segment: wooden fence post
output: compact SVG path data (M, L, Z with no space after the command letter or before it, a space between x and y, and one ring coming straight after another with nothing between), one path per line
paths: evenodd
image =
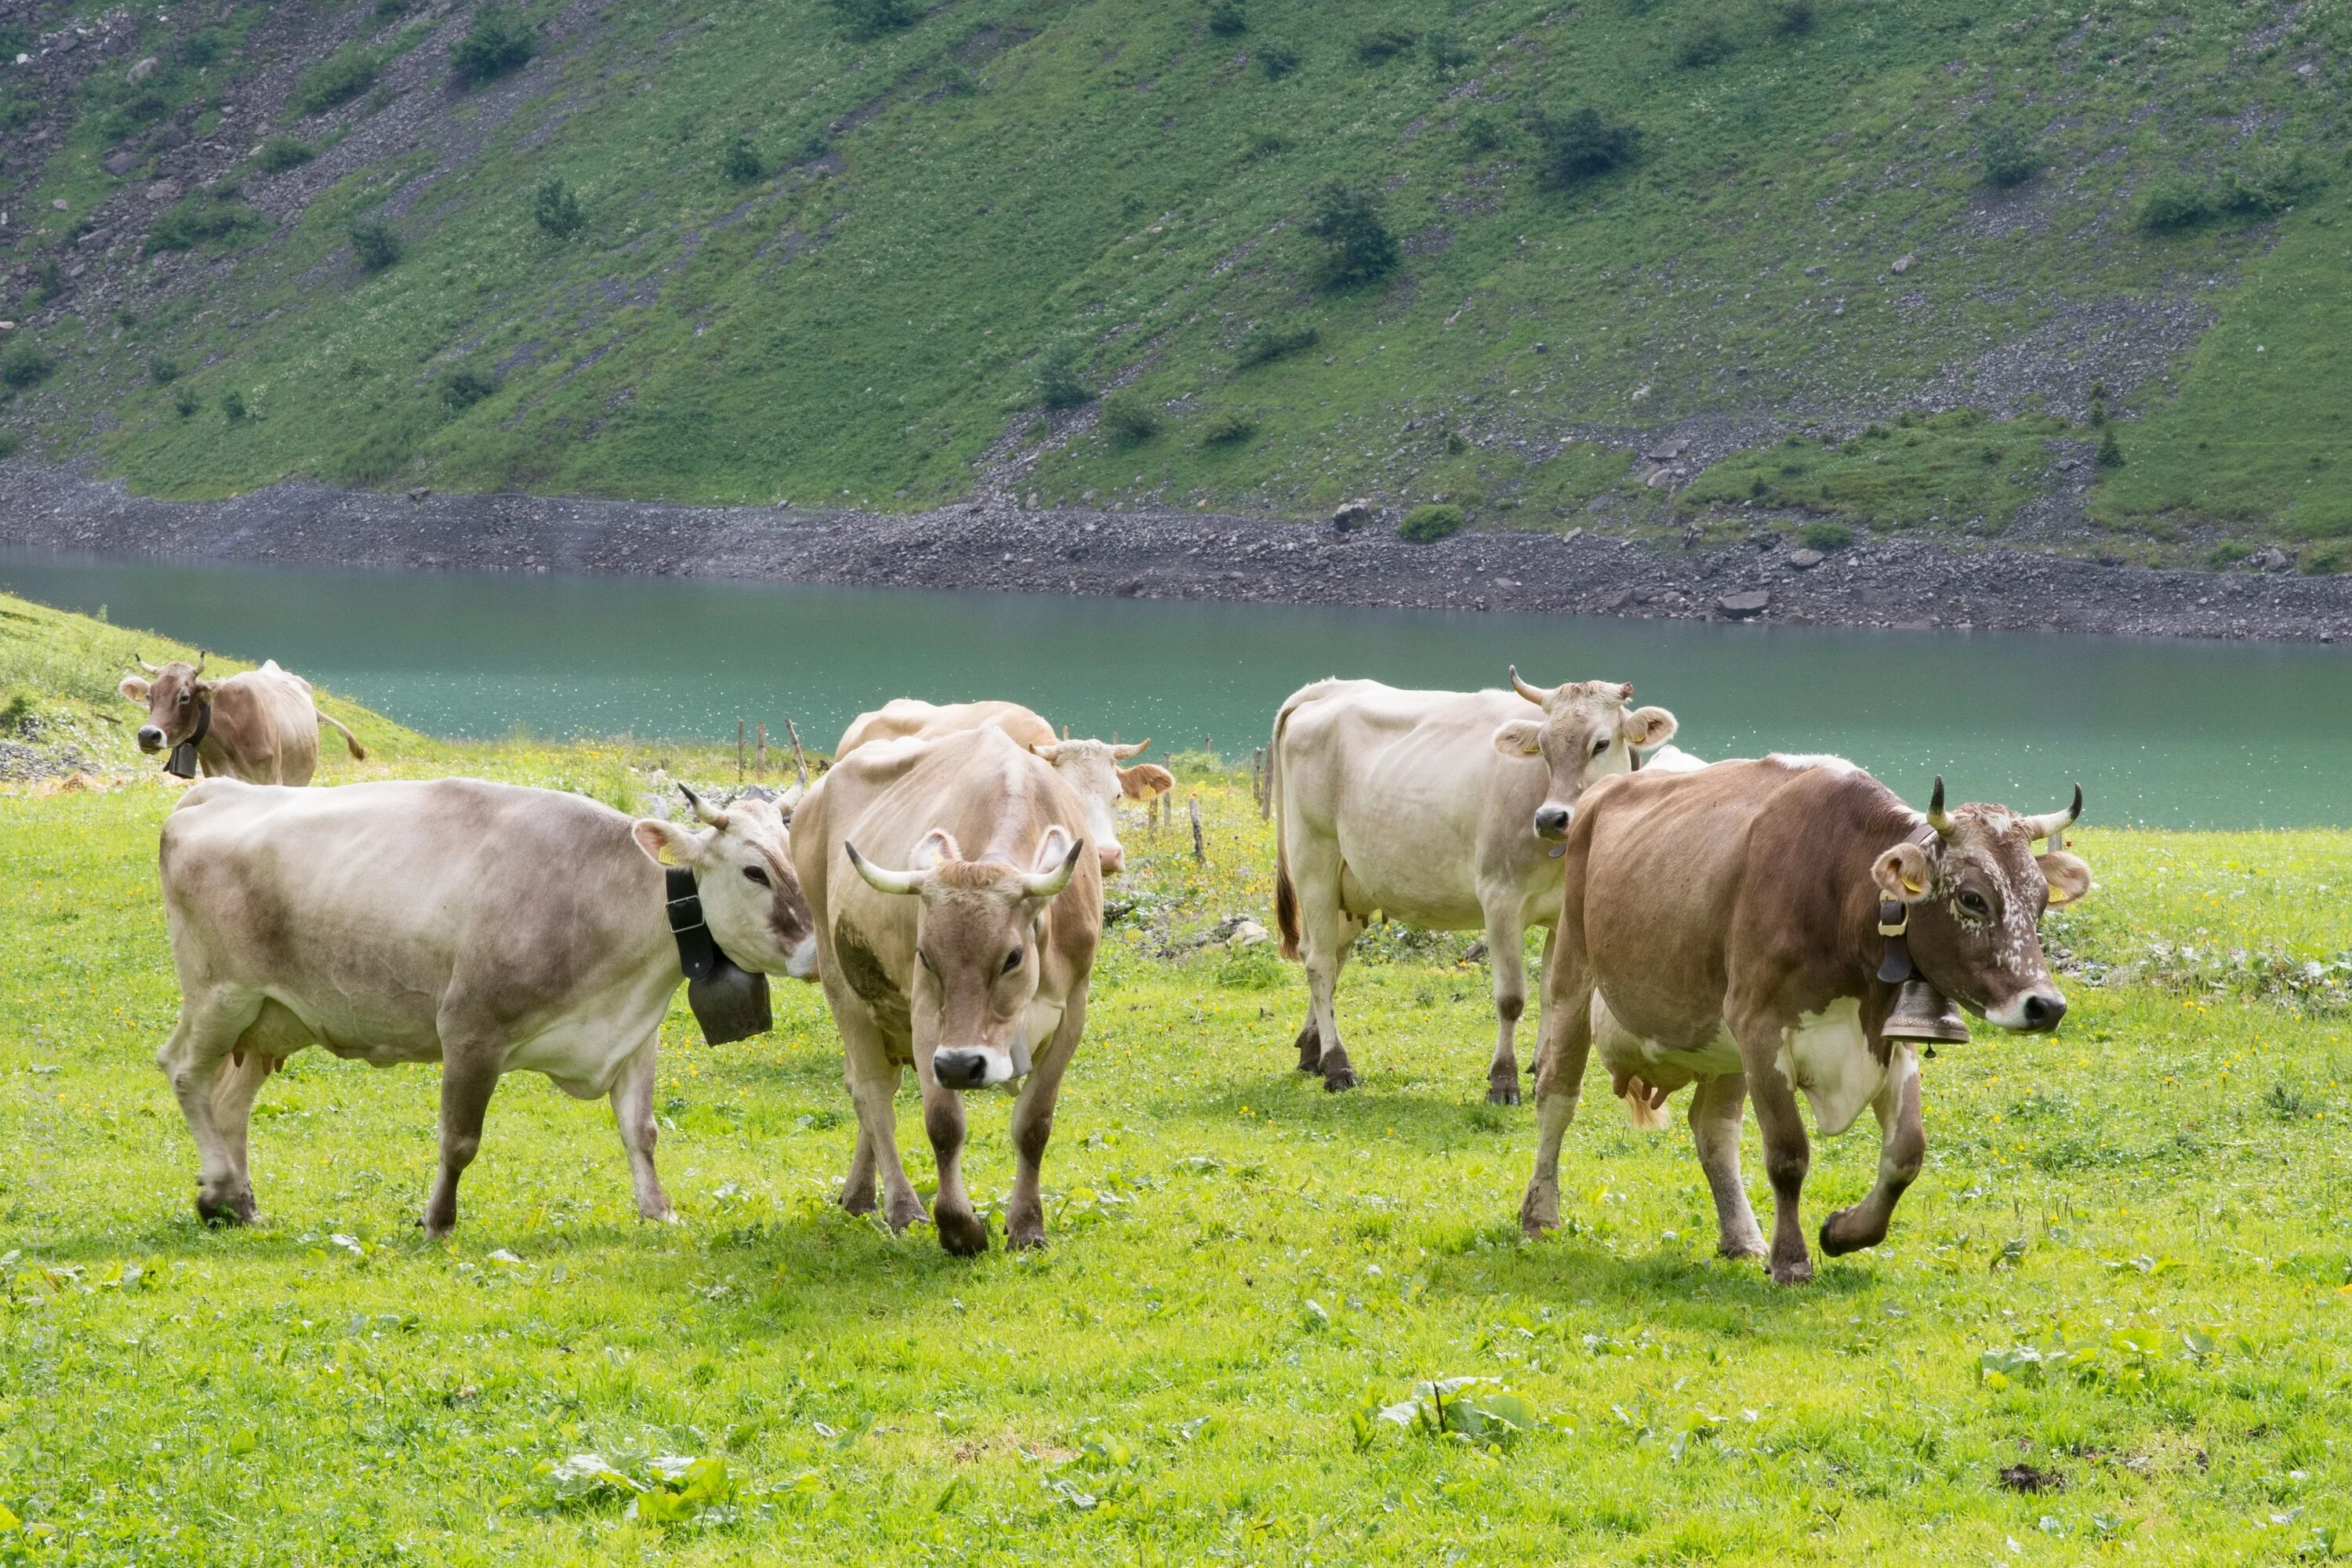
M804 791L809 781L808 769L804 752L793 721L788 716L785 725L793 753L797 782Z
M1202 819L1197 793L1193 792L1190 797L1190 816L1195 861L1200 864L1205 865L1205 852Z
M739 784L742 782L745 771L745 750L746 737L744 721L739 718L737 742Z
M768 748L767 727L763 721L757 725L755 761L755 777L764 778L768 763Z

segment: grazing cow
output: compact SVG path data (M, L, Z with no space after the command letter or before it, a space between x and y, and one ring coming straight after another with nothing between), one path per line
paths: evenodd
M1568 837L1562 915L1545 979L1544 1035L1536 1075L1540 1142L1520 1215L1529 1236L1558 1224L1558 1158L1591 1046L1597 1043L1618 1091L1655 1109L1682 1084L1698 1084L1688 1114L1697 1156L1712 1190L1725 1256L1768 1258L1772 1279L1790 1284L1812 1274L1798 1206L1810 1150L1796 1096L1805 1096L1822 1136L1838 1135L1870 1106L1882 1131L1878 1179L1864 1202L1829 1216L1819 1239L1832 1257L1877 1244L1924 1154L1917 1065L1911 1045L1883 1033L1903 979L1915 973L1949 997L2011 1031L2052 1030L2066 1010L2043 959L2038 923L2046 904L2081 898L2091 885L2088 865L2063 848L2063 834L2082 805L2037 816L1978 804L1946 814L1941 779L1924 817L1853 764L1836 758L1777 756L1607 781L1589 791ZM1776 1211L1769 1256L1741 1182L1738 1157L1743 1099L1753 1096Z
M1357 1081L1336 1026L1333 992L1348 951L1375 912L1433 930L1482 930L1493 965L1499 1031L1487 1084L1490 1102L1517 1104L1520 1087L1513 1037L1525 1004L1524 931L1556 921L1561 883L1559 856L1578 797L1593 780L1640 765L1635 748L1663 744L1675 731L1674 716L1659 707L1629 710L1632 686L1594 680L1539 689L1511 670L1512 691L1405 691L1366 680L1328 680L1302 689L1285 702L1272 731L1270 808L1276 824L1276 909L1284 958L1304 959L1310 994L1308 1019L1297 1038L1298 1071L1321 1071L1328 1089L1351 1089Z
M1061 1080L1083 1033L1091 967L1103 921L1098 860L1086 851L1087 808L1055 770L993 728L865 746L835 763L797 811L793 853L815 916L823 983L845 1047L845 1079L858 1116L859 1136L840 1202L853 1214L873 1211L879 1169L885 1215L894 1231L926 1217L897 1152L893 1099L908 1064L916 1069L939 1177L934 1221L945 1249L964 1256L986 1249L988 1234L967 1196L960 1163L966 1122L959 1091L1020 1082L1010 1124L1018 1163L1007 1220L1008 1242L1019 1248L1045 1243L1039 1174Z
M367 752L347 727L316 710L310 684L268 660L258 669L215 680L203 678L204 655L194 664L175 660L159 668L139 660L152 679L126 676L118 688L126 699L148 706L148 717L135 736L142 752L167 753L166 770L183 778L195 778L199 763L205 775L232 777L257 784L308 784L316 770L320 725L330 725L341 733L352 758L364 761Z
M1091 739L1058 740L1051 724L1030 710L1012 702L993 700L940 706L912 699L898 699L853 721L835 749L835 761L875 741L911 737L935 738L992 726L1002 729L1017 743L1048 762L1076 793L1086 807L1087 835L1097 847L1101 873L1107 877L1122 871L1124 852L1117 828L1115 809L1125 790L1124 771L1117 764L1147 750L1150 741L1122 744Z
M167 923L183 993L179 1021L159 1054L201 1156L197 1211L208 1220L250 1221L256 1215L247 1163L247 1119L261 1079L288 1056L311 1043L373 1065L440 1062L440 1169L422 1221L429 1237L453 1228L458 1178L476 1154L488 1100L503 1073L533 1069L581 1099L609 1094L631 1163L638 1210L648 1220L672 1217L655 1168L652 1100L658 1029L681 979L681 941L674 939L663 855L690 872L708 933L724 955L751 971L813 977L816 949L782 819L772 803L747 800L716 810L688 793L703 829L628 816L578 795L462 779L361 784L316 792L210 778L185 792L164 824L160 856Z

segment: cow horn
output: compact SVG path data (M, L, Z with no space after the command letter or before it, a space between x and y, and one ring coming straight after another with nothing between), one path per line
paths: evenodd
M895 894L911 893L918 889L921 879L917 873L907 871L893 871L877 866L866 860L850 841L844 840L843 847L851 863L868 885L879 891Z
M200 649L194 666L194 674L198 677L202 677L205 661L208 656L206 650Z
M1522 679L1514 665L1509 668L1509 679L1514 688L1523 698L1540 706L1545 703L1549 694L1542 689L1533 687Z
M1954 824L1945 809L1945 785L1941 775L1937 775L1927 816L1927 821L1940 837L1949 838L1954 829Z
M1120 743L1114 743L1111 748L1113 757L1123 760L1141 754L1150 749L1150 740L1148 736L1143 742L1129 744Z
M161 675L162 668L147 662L134 652L134 662L143 670L151 675Z
M1084 839L1074 839L1068 851L1056 867L1043 872L1024 872L1020 874L1025 891L1033 898L1045 899L1058 895L1070 881L1081 853L1086 849Z
M2074 787L2071 805L2063 810L2023 817L2031 840L2053 838L2079 818L2083 805L2082 787L2077 784Z
M680 781L677 785L697 818L707 826L716 828L725 828L728 819L723 811L713 808L688 784Z

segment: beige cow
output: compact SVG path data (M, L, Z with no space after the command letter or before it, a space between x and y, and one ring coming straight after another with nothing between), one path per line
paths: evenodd
M1305 960L1310 1013L1297 1039L1298 1071L1321 1073L1328 1089L1350 1089L1357 1081L1336 1025L1333 993L1349 950L1375 913L1433 930L1483 930L1494 971L1499 1036L1487 1079L1489 1101L1517 1104L1520 1085L1513 1037L1525 1005L1524 931L1557 920L1560 847L1578 797L1591 780L1639 766L1637 748L1661 744L1675 732L1675 720L1664 708L1630 708L1631 686L1592 680L1541 689L1521 680L1511 671L1512 689L1467 693L1402 690L1367 680L1324 680L1287 699L1274 726L1270 795L1276 829L1276 909L1284 957Z
M316 772L320 726L328 724L342 734L352 757L363 761L367 752L347 727L317 710L310 683L268 660L258 669L218 679L204 678L202 653L194 664L176 660L159 667L138 661L151 679L126 676L118 688L124 698L148 707L147 718L135 735L142 752L167 754L166 771L194 778L198 764L205 775L235 777L249 783L305 785Z
M1008 1242L1018 1248L1045 1243L1039 1173L1062 1079L1084 1031L1088 984L1103 918L1098 859L1087 851L1087 808L1055 769L995 727L862 745L836 762L802 803L793 821L795 862L814 914L823 983L845 1046L846 1080L860 1132L841 1200L853 1214L874 1210L878 1170L884 1215L895 1230L926 1217L898 1154L893 1098L908 1066L916 1070L939 1176L933 1221L948 1251L967 1255L986 1249L989 1236L968 1198L960 1163L966 1124L959 1091L1002 1085L1018 1093L1011 1124L1018 1165L1007 1220Z
M1002 730L1016 742L1048 762L1076 793L1086 807L1087 836L1097 849L1103 876L1122 870L1124 852L1117 826L1116 807L1129 787L1119 763L1141 753L1151 742L1117 743L1093 739L1058 739L1051 724L1031 710L1009 701L992 700L941 706L913 699L898 699L853 721L836 746L835 761L877 741L911 737L936 738L992 726Z

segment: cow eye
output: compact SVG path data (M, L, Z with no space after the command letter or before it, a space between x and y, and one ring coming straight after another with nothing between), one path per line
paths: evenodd
M1973 889L1964 889L1959 895L1959 901L1963 909L1973 914L1983 915L1990 913L1990 906L1983 895Z
M743 868L743 874L746 879L757 885L763 887L771 886L771 880L768 873L763 868L756 866L748 866Z
M1003 966L1003 973L1011 973L1020 966L1023 957L1023 950L1018 947L1010 952Z
M926 952L918 947L917 955L923 967L936 976L939 972L937 966Z
M184 691L178 695L176 700L179 704L184 705L192 700L192 694Z
M1592 753L1597 756L1603 753L1608 749L1610 742L1606 737L1595 739L1591 748Z

